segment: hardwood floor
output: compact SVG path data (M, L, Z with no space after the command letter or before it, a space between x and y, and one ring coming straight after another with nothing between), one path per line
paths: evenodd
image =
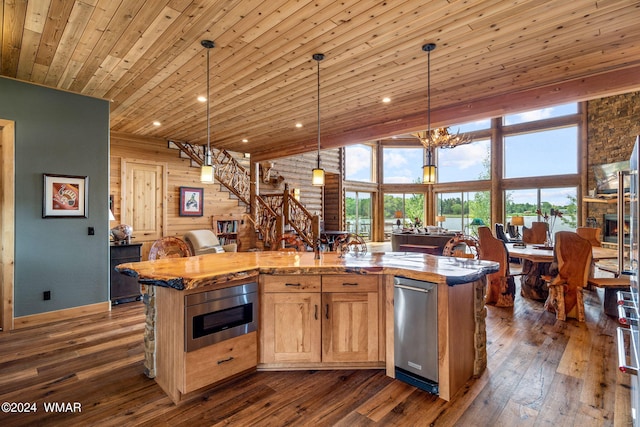
M0 402L36 402L36 413L0 413L0 424L4 426L43 425L158 426L247 425L270 426L297 425L332 426L449 426L515 426L538 425L617 426L630 425L629 378L617 369L615 337L616 322L602 313L602 293L585 291L587 323L557 322L553 314L542 311L542 303L524 299L518 295L514 309L487 307L488 368L479 379L471 380L452 401L448 402L388 377L376 370L271 372L254 373L213 389L200 398L175 406L155 383L144 376L142 335L144 320L142 303L136 302L114 307L112 312L30 329L0 333ZM81 404L81 412L45 412L44 403L72 403L63 409L73 409L73 402Z

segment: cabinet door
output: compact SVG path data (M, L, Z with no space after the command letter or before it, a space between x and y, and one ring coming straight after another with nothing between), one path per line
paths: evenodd
M261 336L262 350L261 363L298 362L321 362L320 339L320 293L304 293L292 292L290 293L265 293L262 303Z
M378 292L332 292L322 294L323 310L322 316L323 322L323 338L322 358L324 362L362 362L379 360L379 331Z

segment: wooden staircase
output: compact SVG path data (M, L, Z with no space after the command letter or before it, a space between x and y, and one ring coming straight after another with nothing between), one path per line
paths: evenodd
M294 233L302 240L307 247L313 248L320 236L319 217L311 214L298 200L294 198L286 183L283 193L267 195L255 195L255 203L252 210L250 183L250 173L229 153L223 149L212 149L212 163L215 167L214 178L248 208L252 211L249 218L258 234L258 239L262 240L264 247L274 249L283 245L281 238L289 227L289 232ZM190 159L192 167L199 167L204 163L205 146L192 144L184 142L168 141L168 148L179 150L180 157Z
M212 164L215 166L214 173L216 180L248 207L250 206L250 174L233 156L223 149L212 149ZM191 159L191 166L199 168L204 162L205 147L200 145L193 145L189 143L172 141L168 141L168 147L174 149L180 150L180 157Z

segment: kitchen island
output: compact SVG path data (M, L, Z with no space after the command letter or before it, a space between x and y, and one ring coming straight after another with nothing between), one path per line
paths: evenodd
M420 254L378 253L340 258L334 253L323 253L320 259L314 259L314 253L280 252L216 253L215 254L122 264L116 270L137 278L142 287L147 308L147 327L145 333L145 365L148 376L153 377L175 403L200 394L210 386L233 376L253 370L378 368L394 378L394 332L393 277L398 276L435 283L438 288L438 326L439 396L448 401L472 376L481 374L486 366L486 347L484 293L486 284L485 275L498 269L497 263ZM185 300L191 296L251 283L258 283L258 330L188 352L187 343Z

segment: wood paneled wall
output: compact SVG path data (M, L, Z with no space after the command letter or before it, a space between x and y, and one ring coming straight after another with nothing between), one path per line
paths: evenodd
M112 133L110 147L110 194L114 196L113 212L116 220L111 222L112 227L120 223L121 203L121 174L120 167L122 158L131 159L151 159L157 162L166 162L168 171L167 194L167 226L163 236L173 236L182 238L186 231L198 229L212 229L212 217L219 219L236 219L241 220L239 227L239 250L246 250L250 249L242 243L250 241L249 236L253 229L243 216L247 211L246 206L219 184L201 184L200 179L200 168L190 166L190 160L181 158L178 150L167 148L167 142L162 140L147 138L141 138L126 134ZM179 216L179 190L181 186L204 188L203 204L203 217L185 217ZM143 242L143 259L146 259L151 242ZM244 161L239 154L238 159Z
M284 188L284 182L288 184L290 189L300 189L301 201L312 214L317 213L322 217L321 219L325 218L326 214L323 210L324 188L311 186L311 181L312 169L316 167L317 163L317 151L300 155L279 158L271 160L274 164L270 177L278 176L282 176L284 179L281 184L275 186L270 184L260 183L259 190L259 194L269 194L282 192ZM327 174L340 174L340 149L321 150L321 166Z
M239 250L244 251L251 249L251 235L254 231L250 223L244 216L249 210L220 184L201 184L199 168L190 166L190 160L179 157L179 150L167 148L167 142L163 140L137 137L132 135L112 132L110 147L110 192L114 200L113 212L116 220L111 222L111 227L120 223L121 203L121 159L151 159L157 162L166 162L168 172L167 195L167 225L164 235L182 237L186 231L197 229L212 229L212 219L237 219L241 221L239 225ZM317 160L317 153L308 153L303 155L274 159L271 177L283 177L279 184L260 183L260 194L283 192L285 182L292 188L300 188L301 201L311 213L319 212L322 216L323 196L323 188L311 186L311 170L315 167ZM204 188L204 215L200 217L179 217L179 190L180 186L200 187ZM321 151L322 167L329 173L340 173L339 149ZM232 153L248 171L250 162L240 153ZM153 242L143 242L143 260L147 257L149 248Z
M340 174L328 173L327 172L325 182L325 205L324 226L326 230L344 230L345 226L344 216L344 198L343 181L340 176Z

